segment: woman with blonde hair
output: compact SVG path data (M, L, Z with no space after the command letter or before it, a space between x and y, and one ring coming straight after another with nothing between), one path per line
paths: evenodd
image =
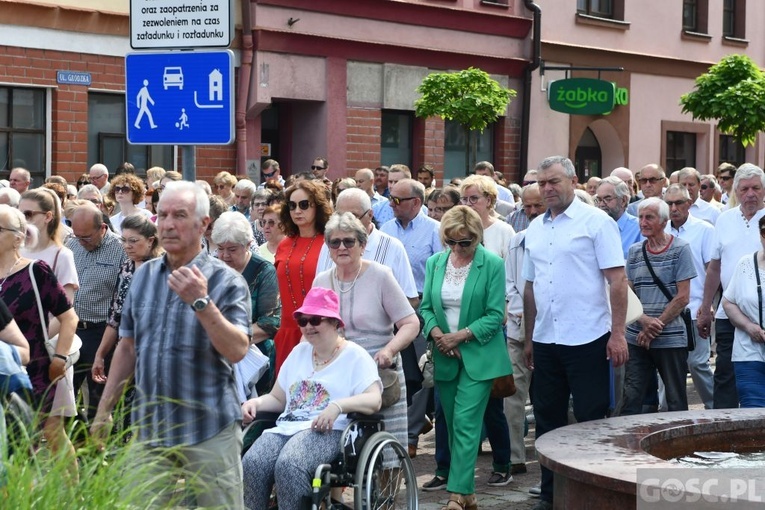
M224 199L229 206L234 206L236 198L233 192L233 188L237 182L237 178L228 172L226 171L222 171L215 176L213 180L213 189L214 193Z
M284 238L285 234L282 228L280 217L282 204L274 204L266 207L262 215L262 219L258 220L260 228L266 240L267 241L259 246L259 252L260 256L272 263L274 263L275 254L280 243Z

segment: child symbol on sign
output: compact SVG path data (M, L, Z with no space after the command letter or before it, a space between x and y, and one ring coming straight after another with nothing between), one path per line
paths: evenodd
M189 128L190 127L188 123L188 117L185 111L185 108L182 108L182 113L179 119L179 121L175 123L176 128L183 130L184 127Z

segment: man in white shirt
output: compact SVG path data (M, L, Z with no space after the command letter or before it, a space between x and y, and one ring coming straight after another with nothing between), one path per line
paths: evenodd
M374 180L375 176L373 171L368 168L362 168L356 172L355 177L357 187L365 192L369 196L371 204L373 208L380 203L387 202L387 198L379 194L374 187Z
M701 182L701 176L695 168L689 167L685 167L679 171L678 178L678 182L688 190L692 203L690 212L694 217L708 222L714 226L721 211L699 197L700 186Z
M667 224L665 231L670 234L688 242L691 248L694 266L698 276L690 280L690 300L688 306L691 312L692 317L696 317L703 298L706 268L712 258L715 238L714 229L709 223L693 217L689 212L691 204L690 197L686 189L680 185L671 185L665 193L664 200L669 206L670 212L670 220ZM710 352L710 341L708 337L702 338L698 333L694 319L694 331L696 348L688 353L688 365L694 385L706 409L713 409L714 376L709 364ZM660 397L660 409L665 407Z
M617 368L628 360L628 349L625 337L627 298L627 283L619 232L616 223L604 212L575 199L576 175L572 161L560 155L544 159L538 170L538 181L548 212L532 221L527 230L522 276L527 282L524 289L524 315L526 322L525 349L526 365L534 371L533 388L537 437L567 424L569 398L573 395L574 415L579 422L605 418L609 408L609 361ZM542 466L541 500L537 509L553 509L553 472ZM606 290L606 282L610 283L610 297Z
M763 201L765 197L765 173L755 165L746 163L737 168L733 186L739 205L720 214L715 225L716 242L715 251L707 267L703 299L699 309L697 322L698 332L702 338L707 338L711 331L713 298L721 284L723 291L727 288L737 264L742 257L762 248L760 238L758 224L759 220L765 213ZM715 327L716 359L714 379L714 409L738 408L739 404L731 358L733 345L734 328L720 305L715 315Z

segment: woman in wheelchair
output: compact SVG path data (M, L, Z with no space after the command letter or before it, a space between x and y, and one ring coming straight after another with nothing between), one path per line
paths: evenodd
M332 462L340 452L341 433L348 424L347 412L371 414L380 410L382 387L375 362L363 348L342 338L337 331L344 326L339 313L338 295L330 289L313 288L307 293L302 306L293 313L304 339L291 352L280 369L275 385L270 393L247 401L242 405L244 425L252 422L260 412L281 412L275 427L264 432L243 457L244 492L245 506L252 510L267 509L272 488L275 484L280 508L289 510L299 508L302 497L311 495L311 482L316 468L319 464Z

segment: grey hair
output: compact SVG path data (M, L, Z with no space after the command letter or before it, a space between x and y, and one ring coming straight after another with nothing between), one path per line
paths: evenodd
M196 180L195 183L196 184L202 188L208 195L212 195L212 190L210 185L207 181L203 180ZM155 186L153 187L159 187L159 181L157 181Z
M682 179L689 176L694 176L699 184L701 180L701 175L698 170L692 167L685 167L679 170L678 176L678 180Z
M37 245L39 233L36 227L32 224L27 222L25 216L18 208L5 204L0 204L0 216L7 216L10 227L13 231L13 236L22 241L20 247L28 246L33 247Z
M273 193L270 189L266 188L262 188L260 189L256 189L256 190L252 195L252 200L260 199L267 200L273 195Z
M371 200L366 192L359 188L350 188L341 192L338 196L336 201L338 205L342 202L348 202L346 201L356 200L364 211L371 209Z
M422 203L424 203L425 195L425 188L423 184L413 179L409 178L404 178L396 184L406 183L410 188L410 192L414 197L419 198Z
M345 232L352 233L361 245L366 245L368 237L367 232L360 220L351 213L348 212L344 213L333 213L330 217L325 226L325 242L328 246L332 236L336 232Z
M0 198L7 197L8 203L11 207L18 208L21 197L20 193L16 190L12 188L0 188Z
M749 179L753 177L760 177L763 188L765 188L765 174L762 169L755 165L750 163L744 163L736 170L734 180L733 188L734 190L738 188L738 185L741 179Z
M576 174L575 168L572 162L569 158L562 156L551 156L544 159L540 164L538 170L542 171L547 169L556 164L558 164L562 166L565 172L566 177L570 178L574 178Z
M257 189L257 186L251 180L247 179L240 179L236 184L233 189L236 191L249 191L250 195L254 194Z
M621 200L626 197L630 197L630 192L629 187L623 180L616 176L609 176L603 178L598 184L598 188L605 184L611 184L614 188L614 192L617 198Z
M162 202L166 200L171 196L184 193L192 193L195 205L195 214L198 220L209 217L210 203L210 199L202 187L197 185L193 182L185 181L172 181L165 184L165 189L161 195L157 208L161 206Z
M77 194L77 198L80 199L87 194L91 194L95 193L102 198L102 195L98 187L92 184L86 184L79 190Z
M670 213L668 204L661 199L657 197L651 197L643 200L639 203L638 208L638 214L647 208L652 207L656 207L660 218L664 222L669 221L669 213Z
M212 240L215 244L220 244L229 242L241 245L247 247L254 240L251 224L241 212L227 211L220 215L214 224L211 236Z
M682 185L678 184L672 184L667 188L665 192L665 196L676 193L680 194L685 200L690 200L690 195L686 187Z
M574 192L576 197L582 202L588 205L593 206L595 205L592 197L585 190L575 189Z

